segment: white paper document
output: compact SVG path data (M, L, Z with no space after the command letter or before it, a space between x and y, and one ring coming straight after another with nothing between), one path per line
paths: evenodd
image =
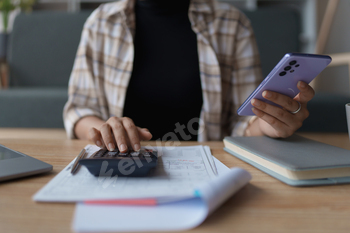
M251 178L250 174L245 170L238 168L229 169L215 158L219 176L207 183L197 189L197 196L180 201L152 206L133 206L111 205L91 205L80 203L77 204L73 225L74 232L97 232L120 231L166 231L185 230L193 228L201 224L211 212L218 208L221 204L241 188L248 183Z
M230 169L212 156L209 146L190 146L186 147L159 147L155 148L158 152L158 164L155 170L148 177L94 177L83 165L75 175L70 174L75 159L45 186L34 195L33 199L37 201L54 202L78 202L73 223L73 229L78 232L135 231L154 231L183 230L195 227L202 223L210 213L216 209L226 200L241 188L248 183L251 177L247 171L237 168ZM155 200L157 204L140 206L134 205L112 205L115 200L147 200L149 199ZM86 148L88 157L101 148L89 144ZM108 203L101 205L101 201Z
M217 171L211 155L209 147L203 146L191 146L187 147L157 147L158 153L158 163L157 167L152 175L147 177L96 177L90 174L88 170L82 165L80 169L74 176L70 173L74 160L33 197L34 201L59 202L73 202L87 200L147 198L169 199L169 197L180 197L182 198L193 197L195 188L215 178L217 174ZM89 156L101 148L93 145L89 145L85 147Z

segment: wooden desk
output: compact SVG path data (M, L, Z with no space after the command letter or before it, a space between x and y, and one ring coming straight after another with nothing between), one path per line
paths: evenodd
M223 142L209 142L213 155L229 167L238 166L247 170L252 174L253 178L251 182L225 203L200 226L191 231L195 232L268 232L350 232L350 185L344 185L296 188L288 186L223 151ZM66 140L63 130L32 130L12 129L0 129L0 144L7 146L54 165L54 170L49 174L0 183L0 233L17 232L31 232L35 233L42 232L71 232L71 226L75 205L71 204L45 203L36 203L31 200L32 196L70 162L89 141ZM302 134L305 136L350 149L348 134ZM197 143L182 142L182 145L192 145ZM26 133L20 136L21 131Z

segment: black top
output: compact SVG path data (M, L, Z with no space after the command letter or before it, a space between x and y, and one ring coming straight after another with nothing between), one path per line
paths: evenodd
M192 31L190 22L188 16L189 0L176 0L172 1L158 0L137 0L135 5L136 21L136 28L134 45L135 49L135 53L132 73L126 96L124 112L124 116L129 117L134 120L135 125L148 128L153 136L152 140L197 140L197 135L191 134L189 138L189 133L187 126L191 119L195 118L199 118L201 108L203 103L200 76L196 34ZM184 133L180 133L175 130L177 123L185 126ZM198 130L198 124L194 124L190 130L193 132ZM167 132L176 132L177 138ZM181 132L184 127L178 127ZM168 137L164 137L165 133Z

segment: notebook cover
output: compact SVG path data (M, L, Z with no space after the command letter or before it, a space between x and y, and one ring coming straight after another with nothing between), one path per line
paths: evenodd
M303 137L298 135L292 135L291 137L284 139L276 139L265 136L247 137L225 137L225 140L255 155L292 171L296 171L331 168L350 167L350 151L345 149L333 146L312 140Z
M328 185L341 184L350 183L350 177L329 178L325 179L321 179L295 180L289 179L276 173L275 172L260 165L250 160L227 148L224 148L224 150L245 162L248 163L262 171L283 182L291 186L309 186Z

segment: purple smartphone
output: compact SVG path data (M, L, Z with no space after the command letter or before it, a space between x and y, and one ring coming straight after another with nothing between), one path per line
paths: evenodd
M309 54L297 53L287 53L280 61L263 81L245 101L240 107L237 111L238 115L244 116L255 115L252 111L253 106L251 104L251 100L255 98L276 106L273 102L269 101L262 97L263 91L268 90L280 93L288 96L293 98L300 92L297 86L298 81L302 81L309 83L332 61L331 57L326 55Z

